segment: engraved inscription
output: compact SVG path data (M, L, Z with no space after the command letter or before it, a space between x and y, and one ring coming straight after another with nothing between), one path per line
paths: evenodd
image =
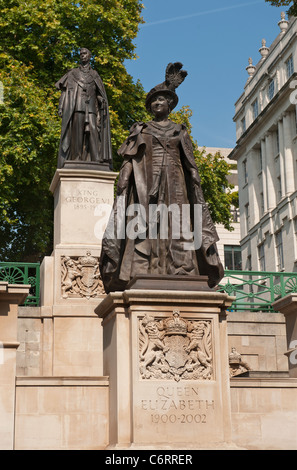
M70 193L65 196L65 202L72 205L73 209L78 210L91 210L91 211L95 210L98 205L103 204L111 204L110 198L100 196L97 190L91 189L77 189L72 193Z
M206 424L207 420L206 414L180 414L182 415L178 416L175 414L152 414L151 417L151 422L156 424L160 423L160 422L164 424L170 422L168 423L175 424L173 423L189 424L193 423L200 424L198 423Z
M90 252L87 252L85 256L74 257L66 256L61 256L61 292L63 298L74 297L79 297L92 298L104 294L104 289L99 270L99 257L93 257Z
M139 360L140 374L143 379L171 379L178 381L182 379L187 380L199 379L208 380L213 378L212 351L211 321L201 320L188 320L181 318L179 311L175 310L170 318L158 319L151 315L145 315L139 322Z
M200 399L197 387L157 387L155 398L154 396L149 399L141 399L141 408L143 412L148 412L150 421L153 424L172 424L176 423L185 424L206 424L210 413L215 411L215 404L214 400Z

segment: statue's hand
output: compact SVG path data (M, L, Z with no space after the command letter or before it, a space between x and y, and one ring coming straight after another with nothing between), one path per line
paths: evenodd
M127 162L124 166L120 172L120 173L117 185L117 193L118 195L122 194L124 190L128 187L130 177L132 170L132 164L131 162Z
M191 168L190 173L191 171L191 175L192 181L193 183L199 185L200 183L200 178L197 170L193 168Z
M105 103L105 99L99 95L97 95L97 100L100 106L101 106Z
M122 179L118 181L117 188L117 195L119 195L123 193L128 186L128 179L126 178L120 178Z
M61 118L63 114L63 110L62 109L58 109L58 116Z

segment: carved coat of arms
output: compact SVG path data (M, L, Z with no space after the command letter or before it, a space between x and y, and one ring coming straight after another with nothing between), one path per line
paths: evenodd
M84 297L89 298L97 296L104 293L104 289L99 270L99 260L97 257L93 257L90 252L87 252L85 256L77 257L61 256L61 284L62 296L63 298L74 297Z
M211 321L199 320L189 320L183 319L178 311L174 311L172 316L164 319L158 319L148 314L139 321L139 354L140 374L143 379L173 379L177 381L181 379L193 380L198 379L210 379L213 377L212 354L211 327Z

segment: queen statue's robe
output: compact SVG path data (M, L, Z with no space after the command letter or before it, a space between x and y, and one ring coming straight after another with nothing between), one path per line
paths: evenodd
M219 239L202 192L198 170L194 159L192 143L185 126L168 121L167 126L162 126L153 120L147 123L138 122L131 127L130 134L118 152L124 159L119 175L117 193L112 213L103 238L100 262L100 270L106 292L125 289L128 283L137 275L165 275L208 276L208 283L210 287L216 286L225 274L218 255L216 243ZM170 210L161 212L156 211L156 207L164 207ZM137 233L137 237L129 229L129 222ZM185 230L185 222L189 219L189 231ZM140 207L136 220L134 209ZM184 219L188 212L189 217Z

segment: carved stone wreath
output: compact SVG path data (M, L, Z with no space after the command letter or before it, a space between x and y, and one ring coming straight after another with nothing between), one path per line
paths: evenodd
M213 378L211 321L201 320L188 320L181 318L179 311L175 310L172 316L164 319L157 319L153 316L149 315L145 315L139 322L139 363L140 375L142 379L187 380L193 380L197 379L208 380Z
M93 257L90 252L87 252L85 256L74 257L66 256L61 256L61 292L63 298L76 297L80 297L91 298L99 296L105 293L99 270L99 257Z

